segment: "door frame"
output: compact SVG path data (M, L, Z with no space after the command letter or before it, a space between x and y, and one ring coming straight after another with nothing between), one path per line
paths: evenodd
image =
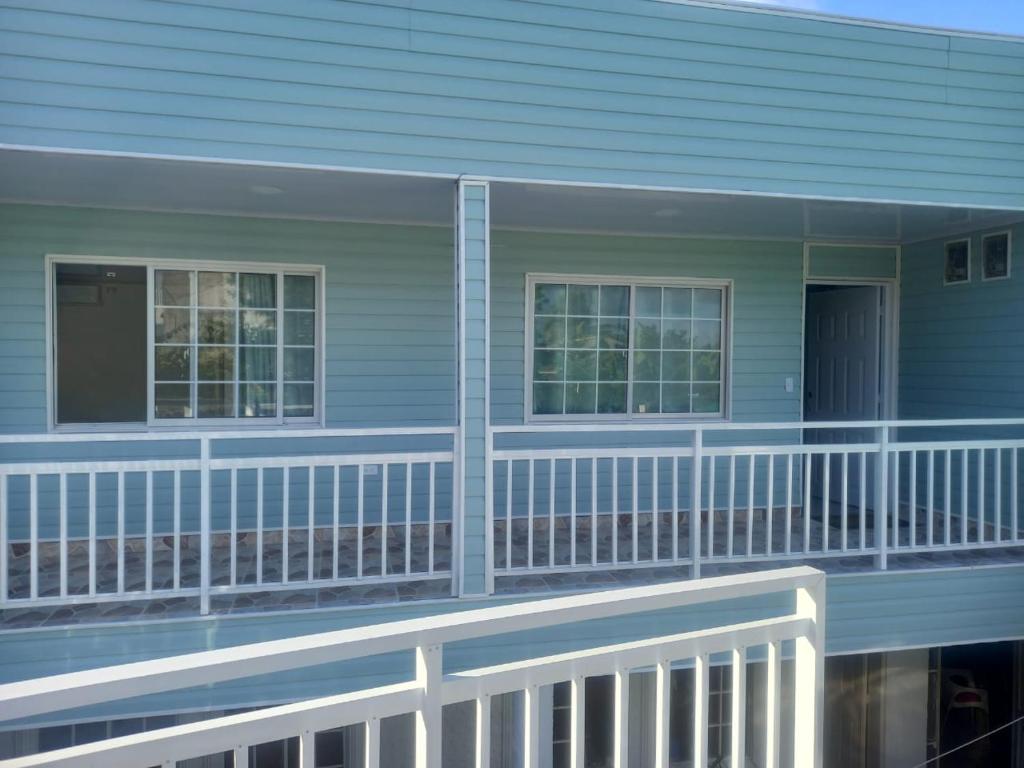
M801 304L800 389L800 421L805 422L807 306L808 287L812 285L836 285L849 287L864 286L880 287L882 291L883 310L881 319L880 382L880 409L879 418L883 420L898 418L899 290L899 277L901 270L901 246L853 243L826 243L830 245L856 245L862 247L875 247L896 248L895 278L876 278L814 277L809 274L809 250L811 245L819 245L824 243L805 242Z

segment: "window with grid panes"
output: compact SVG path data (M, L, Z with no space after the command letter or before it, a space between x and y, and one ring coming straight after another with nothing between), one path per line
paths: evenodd
M716 416L725 414L725 365L728 330L726 326L727 286L702 282L666 281L567 281L543 279L531 282L532 346L530 351L532 415L537 417L630 416L657 415L684 416Z
M316 278L312 275L286 273L164 269L154 269L153 329L154 353L153 401L155 420L202 419L305 418L314 417L316 369Z

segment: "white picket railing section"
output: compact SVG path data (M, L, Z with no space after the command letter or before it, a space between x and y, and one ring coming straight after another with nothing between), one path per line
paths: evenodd
M212 595L375 582L450 578L455 537L454 428L237 432L0 436L0 449L72 455L66 460L0 462L0 608L173 596L198 596L205 613ZM401 439L405 437L446 442L445 450L356 451L314 450L306 442ZM214 449L242 445L255 455L213 456ZM104 448L131 458L89 460L83 457ZM260 447L266 441L287 441L287 456ZM187 455L183 458L133 458L147 452Z
M1004 432L1024 433L1023 419L850 422L677 424L673 423L492 426L491 486L495 576L589 568L631 568L687 565L699 576L701 564L854 556L871 556L885 569L890 554L1016 546L1022 544L1020 455L1024 437L1005 438ZM655 441L664 434L657 447L592 447L597 445ZM583 441L587 447L546 447Z
M475 765L481 768L491 765L490 703L493 696L520 691L524 695L522 745L524 768L542 765L541 726L539 687L568 681L571 687L571 766L584 767L585 682L588 677L610 675L616 680L612 720L615 766L625 766L629 752L629 674L649 668L656 672L654 765L668 768L671 731L672 687L669 680L674 665L694 666L692 766L708 766L709 673L712 655L728 653L732 668L730 765L746 765L748 651L764 652L767 664L762 766L780 767L781 662L786 642L794 641L793 765L797 768L819 768L822 763L822 734L825 580L821 571L799 568L569 596L288 639L62 675L0 686L0 720L11 720L144 695L391 652L407 652L415 655L415 678L409 681L131 735L2 762L3 768L174 765L176 761L233 751L235 768L246 768L250 746L298 736L302 767L315 766L316 732L361 723L365 734L365 765L374 768L380 764L380 719L415 712L415 763L418 768L441 768L442 706L462 702L475 702ZM516 661L505 664L445 674L443 667L446 644L579 622L787 592L795 594L795 611L781 616Z

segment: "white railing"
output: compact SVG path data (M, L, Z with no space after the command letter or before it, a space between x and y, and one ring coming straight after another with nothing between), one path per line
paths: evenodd
M614 765L625 766L629 752L629 674L654 669L656 680L654 765L668 768L674 725L670 718L674 694L671 679L674 669L692 667L694 676L692 765L703 767L709 764L709 674L716 655L727 654L731 672L730 765L747 764L748 660L763 656L767 666L763 711L763 766L780 766L782 703L782 658L794 640L792 738L794 768L819 768L822 763L822 731L825 581L822 572L800 567L778 571L625 589L556 598L301 637L75 673L0 686L0 720L12 720L143 695L387 653L404 652L415 655L415 675L412 680L68 748L0 763L3 768L164 765L217 753L233 752L235 768L248 766L250 746L298 736L301 766L316 765L316 732L359 723L364 728L365 766L380 765L381 719L415 712L415 765L419 768L441 768L442 707L472 701L475 714L474 754L449 761L485 767L491 764L491 699L496 696L520 691L523 698L522 749L524 768L542 766L541 751L552 747L542 742L540 687L567 682L571 687L571 766L584 768L585 680L597 676L614 676L613 714L606 726L614 735ZM451 643L582 622L786 592L795 594L795 611L776 617L543 656L530 656L502 665L445 673L445 649Z
M199 597L202 611L207 612L212 595L380 582L451 578L455 520L453 429L304 430L240 432L0 436L0 451L62 456L41 461L12 459L0 464L0 608L160 597ZM369 441L384 442L407 439L443 443L418 450L358 447Z
M1019 453L1024 447L1024 436L1005 437L1004 432L1024 433L1023 419L852 422L680 424L676 423L492 426L491 499L495 576L580 569L688 566L698 576L702 564L871 555L885 569L890 554L1024 545L1021 528ZM658 447L592 447L652 440L659 435ZM547 447L583 441L587 447Z

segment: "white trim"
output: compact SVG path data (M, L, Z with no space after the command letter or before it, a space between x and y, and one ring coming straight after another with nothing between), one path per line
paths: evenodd
M890 198L870 198L850 196L834 196L677 186L611 183L489 175L483 174L438 173L377 169L349 166L258 161L246 159L80 149L63 147L39 146L0 143L0 151L10 151L107 157L116 157L181 162L322 171L417 178L444 179L454 181L528 184L580 188L673 192L759 198L789 199L807 201L845 202L884 205L903 205L920 207L955 208L968 207L977 210L990 210L1008 212L1024 211L1024 205L1014 206L983 204L967 201L952 202Z
M326 318L326 271L323 265L276 262L251 262L215 259L188 259L132 257L79 254L47 253L44 257L46 336L46 381L47 431L52 433L132 432L162 429L192 431L231 427L236 429L320 425L325 425L326 364ZM278 309L278 414L277 418L156 419L154 413L154 347L153 328L155 283L153 274L156 269L253 272L277 275ZM147 349L146 418L145 422L58 424L56 406L57 386L55 330L56 298L54 292L56 264L117 264L142 267L147 270ZM319 353L314 356L314 375L321 377L314 382L314 416L290 418L283 416L283 347L283 274L310 275L317 281L317 298L320 303L316 308L315 343L320 345ZM197 359L191 361L194 382ZM198 391L193 388L193 401ZM193 284L192 293L199 289Z
M1001 231L989 232L981 235L981 246L980 250L981 260L982 282L994 282L1011 279L1012 273L1012 229L999 230ZM1005 275L994 277L990 277L986 276L985 252L985 243L987 239L1001 236L1005 234L1007 241L1007 271Z
M943 244L943 259L942 266L943 286L968 285L972 282L972 238L969 236L965 237L960 237L945 241ZM949 246L961 242L967 243L967 276L965 280L951 281L947 280L947 274L946 270Z
M547 423L553 424L592 423L596 422L617 425L631 422L676 421L684 428L692 423L726 421L731 418L733 345L732 341L734 280L730 278L705 278L579 274L529 272L525 274L523 373L524 381L523 424ZM533 376L534 288L539 281L583 285L603 285L620 283L630 286L630 339L627 364L627 412L623 414L565 414L533 415ZM666 414L662 413L639 414L632 411L633 363L632 325L635 318L635 290L637 286L660 287L703 287L719 289L723 291L722 324L722 371L720 387L720 400L721 410L717 413Z

